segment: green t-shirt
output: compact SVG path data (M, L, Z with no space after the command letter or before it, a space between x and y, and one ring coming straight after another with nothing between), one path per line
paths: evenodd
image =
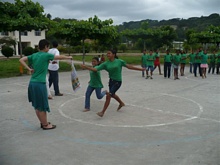
M181 61L181 55L177 55L177 54L173 56L173 61L172 59L173 64L178 65L179 65L179 64Z
M196 54L192 53L188 55L188 57L190 61L190 63L194 63L195 59L195 55Z
M153 55L147 55L147 59L146 57L147 62L147 66L154 66L154 64L155 56Z
M164 57L164 62L171 62L172 57L173 56L169 54L165 54Z
M195 63L201 63L201 53L196 53L195 56Z
M207 64L208 60L208 55L206 54L202 54L201 57L201 64Z
M144 53L141 58L142 65L146 65L147 63L146 59L147 57L146 53L145 55Z
M103 85L101 80L100 71L94 72L95 71L90 71L90 77L89 86L90 86L94 88L103 88ZM97 66L93 67L96 68L97 68Z
M215 63L216 57L216 56L217 55L213 54L208 57L209 61L209 63L213 63L211 64Z
M216 62L219 63L220 63L220 54L216 55Z
M96 67L98 68L95 68L99 71L102 70L106 70L109 74L109 78L113 79L111 80L122 81L122 68L123 66L126 67L126 62L120 59L114 59L114 61L107 61L103 63Z
M46 53L48 52L40 52L42 51L35 53L27 57L28 59L29 66L30 64L34 70L34 71L31 77L30 81L33 82L41 82L46 83L46 76L48 69L49 61L54 59L54 55L52 54Z
M185 54L181 54L181 59L180 63L186 64L184 63L186 63L187 55Z

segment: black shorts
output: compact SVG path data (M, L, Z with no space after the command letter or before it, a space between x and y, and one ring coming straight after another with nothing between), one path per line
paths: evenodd
M109 80L109 92L111 96L115 96L114 95L116 92L120 87L122 83L122 81L118 81L110 79Z

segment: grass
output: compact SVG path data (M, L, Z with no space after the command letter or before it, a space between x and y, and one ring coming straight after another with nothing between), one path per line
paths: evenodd
M8 59L4 58L0 58L0 78L6 78L11 77L20 76L19 67L20 67L19 58L10 58ZM127 62L127 64L140 65L141 57L141 55L134 55L118 54L119 58ZM71 65L65 62L61 61L60 62L60 67L59 71L62 72L70 71L71 69ZM93 57L97 56L97 54L93 54L95 55L86 55L85 58L85 62L87 62L91 63ZM82 61L82 55L73 55L73 60L78 61ZM80 68L81 67L77 64L75 64L76 70L79 70ZM163 63L163 58L160 58L160 61L162 65ZM24 74L27 74L27 70L25 68L24 70ZM188 61L187 59L187 63L188 65ZM106 59L107 61L107 56Z
M0 59L0 78L7 78L12 77L21 76L20 71L19 72L20 65L19 58L11 58L7 59L3 58L5 59ZM61 61L60 62L60 68L59 70L60 72L71 71L71 65L65 62ZM27 74L27 70L23 67L23 74L25 75ZM75 64L76 69L80 69L80 66L76 64L76 66Z

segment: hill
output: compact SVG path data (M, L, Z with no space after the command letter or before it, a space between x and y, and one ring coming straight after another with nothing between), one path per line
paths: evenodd
M162 21L155 20L145 19L147 20L136 21L125 22L121 25L118 26L120 32L121 31L127 29L135 29L140 28L142 22L146 22L147 21L149 24L149 28L155 28L168 25L169 26L171 26L176 30L178 38L179 41L183 41L185 38L185 31L188 29L194 29L199 32L205 30L208 26L212 25L216 26L220 26L220 16L218 13L214 13L208 16L194 17L192 17L187 19L175 18L167 20L160 20Z

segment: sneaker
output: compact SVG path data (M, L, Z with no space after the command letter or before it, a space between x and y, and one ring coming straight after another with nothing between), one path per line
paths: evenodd
M151 76L150 79L153 79Z
M54 96L63 96L63 94L61 93L57 94Z
M146 80L147 79L151 76L146 76Z

